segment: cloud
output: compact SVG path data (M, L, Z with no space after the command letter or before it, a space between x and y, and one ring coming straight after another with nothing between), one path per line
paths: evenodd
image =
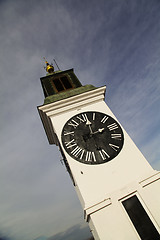
M57 237L68 236L83 231L81 225L83 221L83 212L75 193L68 174L60 162L61 157L56 146L49 146L37 110L37 105L42 105L44 99L39 78L45 75L42 56L44 56L50 61L55 57L62 70L73 67L82 84L92 84L96 86L107 85L106 102L147 158L155 168L159 167L159 124L160 120L159 105L160 87L159 80L160 72L159 68L160 62L159 57L160 53L159 40L159 2L155 0L150 2L142 1L121 1L117 0L109 1L104 0L94 1L87 0L83 2L78 0L58 1L12 1L0 1L0 19L1 23L0 48L1 63L0 68L1 85L0 90L1 114L0 120L1 132L0 142L1 146L0 154L1 158L0 165L0 175L2 179L0 183L0 216L0 228L5 235L17 240L22 239L34 239L41 235L50 236L58 234Z
M75 240L75 237L78 240L87 240L90 236L91 238L91 234L88 227L82 227L82 226L78 224L74 226L72 226L72 227L68 229L64 232L59 233L49 238L48 240L63 240L61 239L70 240Z

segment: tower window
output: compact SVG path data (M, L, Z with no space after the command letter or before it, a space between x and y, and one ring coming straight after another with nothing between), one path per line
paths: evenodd
M55 78L53 82L58 92L65 90L64 89L64 88L60 80L60 79L57 78L56 80Z
M138 198L135 195L124 201L122 203L133 224L139 235L141 239L142 240L159 240L160 238L160 236L157 230L153 224L147 213L140 202Z
M63 77L56 78L52 80L52 84L54 88L54 90L55 88L57 92L66 91L64 90L72 89L73 87L73 86L69 80L67 76L63 76Z
M66 89L68 89L72 88L72 86L67 77L65 76L63 77L61 77L62 84L63 84Z

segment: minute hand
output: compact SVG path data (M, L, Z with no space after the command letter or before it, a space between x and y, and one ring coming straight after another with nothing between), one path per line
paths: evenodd
M88 125L89 126L90 134L94 134L93 133L91 126L92 123L88 120L87 115L86 118L86 125Z

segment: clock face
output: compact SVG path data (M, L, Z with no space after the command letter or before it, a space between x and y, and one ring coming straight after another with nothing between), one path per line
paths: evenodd
M122 130L119 124L110 116L100 112L93 112L85 112L78 114L74 116L66 122L62 131L62 143L64 148L69 155L74 159L80 162L87 164L101 164L107 162L111 160L117 156L121 150L123 146L124 138Z

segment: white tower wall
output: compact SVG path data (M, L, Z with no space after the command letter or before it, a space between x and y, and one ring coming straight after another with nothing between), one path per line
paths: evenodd
M124 145L120 153L112 160L106 163L98 165L89 165L78 162L68 155L63 147L61 139L61 135L63 127L68 120L76 114L88 111L93 111L102 112L116 119L115 117L104 101L105 86L73 97L39 107L39 111L49 139L56 142L60 145L71 170L75 185L76 190L83 208L85 220L89 223L92 232L96 240L98 239L103 240L119 239L126 240L130 239L135 240L140 238L136 230L128 216L122 204L122 201L134 195L137 196L153 223L156 229L160 232L160 206L160 173L152 169L152 168L139 150L123 128L124 138Z

